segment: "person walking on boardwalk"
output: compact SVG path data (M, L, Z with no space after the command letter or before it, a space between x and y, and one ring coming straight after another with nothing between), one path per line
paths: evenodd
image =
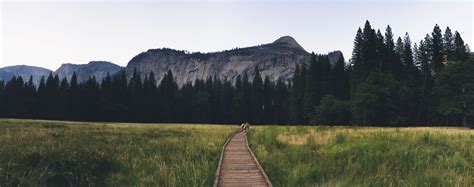
M250 125L247 121L244 125L244 131L247 132L250 127Z

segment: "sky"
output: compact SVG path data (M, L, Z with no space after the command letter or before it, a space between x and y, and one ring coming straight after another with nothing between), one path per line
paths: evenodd
M193 52L211 52L270 43L282 36L290 35L308 52L325 53L341 49L347 61L350 58L357 27L363 27L365 21L369 20L373 28L379 29L384 33L386 26L390 25L396 37L409 33L413 43L418 42L438 24L443 30L448 26L453 30L459 31L465 42L473 49L474 27L473 23L474 11L474 3L470 1L387 0L383 1L368 0L362 1L334 0L319 1L299 0L246 0L242 1L234 0L187 0L165 1L140 0L136 1L88 0L83 1L73 0L51 0L47 1L37 0L0 0L0 67L15 65L28 65L44 67L55 71L63 63L83 64L96 60L108 61L124 66L136 55L149 49L165 47Z

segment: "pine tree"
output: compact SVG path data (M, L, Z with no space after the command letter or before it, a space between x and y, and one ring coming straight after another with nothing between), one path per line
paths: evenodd
M44 97L43 99L45 108L43 109L44 113L44 117L47 119L56 119L60 116L58 116L59 110L59 103L58 98L60 97L59 88L59 79L57 75L55 76L54 77L52 73L50 73L47 79L45 84Z
M286 84L280 79L279 79L276 84L276 91L274 99L275 104L274 109L275 107L275 123L278 124L287 124L289 123L290 107L290 96L289 98L290 93Z
M160 111L161 111L160 115L162 122L173 122L176 118L177 111L176 110L176 105L174 104L176 100L178 89L178 87L174 79L174 78L173 74L171 70L167 70L169 71L166 73L161 81L160 85L158 87L158 91L160 99Z
M143 99L143 93L142 91L143 87L141 77L136 68L135 68L133 72L133 74L128 85L128 89L130 94L129 102L131 103L131 113L129 114L129 118L133 121L140 121L143 107L145 101Z
M398 37L395 48L395 51L399 57L402 57L403 55L404 48L405 44L404 46L403 41L401 37Z
M321 97L315 102L318 104L323 96L329 94L333 94L334 90L333 88L333 84L334 78L332 73L332 69L328 55L322 55L320 58L321 68L320 72L321 76L321 82L320 95Z
M35 94L36 96L36 88L33 81L33 77L31 74L30 77L28 81L25 86L24 90L25 94L25 110L26 112L24 116L25 118L29 118L30 119L35 118L35 113L36 113L35 109L36 99ZM0 99L1 101L1 97L0 95ZM1 88L1 84L0 86Z
M406 33L404 37L403 45L403 50L401 58L403 63L404 75L404 79L410 81L414 81L415 77L414 77L417 72L416 73L416 68L414 62L413 52L411 46L411 41L408 33Z
M375 31L371 26L369 22L370 21L366 21L363 31L363 36L364 40L362 50L362 61L363 67L361 72L364 79L368 77L370 72L376 72L379 67L379 61L378 57L379 55L377 51L377 36Z
M35 111L39 111L36 113L36 117L40 119L44 119L45 117L45 113L42 109L42 108L47 106L46 103L45 99L46 99L45 93L46 91L45 77L43 75L41 79L40 78L40 83L39 83L36 95L36 98L37 102L35 107Z
M244 74L242 79L242 83L243 105L242 112L243 118L241 119L247 122L252 120L252 110L253 112L252 103L252 99L251 101L252 95L252 86L250 82L249 83L249 78L247 72L244 72Z
M463 61L468 59L469 55L468 51L469 51L464 43L464 42L459 33L459 32L456 31L455 33L454 42L454 56L453 60L458 61Z
M299 101L299 96L300 84L299 86L300 66L298 65L296 65L294 74L292 80L292 85L290 95L290 110L289 115L290 119L290 123L295 124L297 123L298 112L299 106L298 99ZM236 84L236 88L238 88L237 86Z
M251 122L259 124L262 124L263 114L263 83L258 66L256 66L254 72L255 70L255 74L252 82L251 89L251 108L252 110L250 123Z
M436 108L439 113L445 117L444 125L457 125L462 124L466 127L470 126L472 129L474 121L470 121L470 119L474 119L474 74L472 73L474 70L474 59L469 61L463 61L447 65L445 69L436 77L436 83L434 89L436 96L440 98L440 103Z
M230 124L235 123L239 123L239 121L233 121L232 110L233 101L235 92L235 90L232 86L231 82L225 79L223 82L221 90L220 100L220 104L219 109L220 107L221 113L222 123Z
M244 93L243 88L241 75L239 75L236 77L235 84L235 93L232 102L232 113L234 114L232 119L233 119L234 122L241 123L244 117L244 108L245 110L244 101Z
M292 94L291 101L291 105L290 120L292 124L298 124L300 125L304 123L304 104L303 102L305 97L306 75L306 68L305 64L300 65L302 66L297 66L295 72L295 74L293 78L293 82L291 96Z
M443 69L444 65L443 45L443 40L441 30L437 24L436 24L433 30L432 35L430 46L431 54L431 58L433 66L434 72L435 74L440 72Z
M263 118L262 123L265 124L273 124L275 123L274 118L274 95L275 93L274 86L271 82L269 77L267 76L265 76L263 87Z
M114 91L112 87L112 77L108 72L104 78L103 78L100 87L101 85L101 104L100 108L102 117L102 120L109 121L114 121L114 105L113 101L114 95Z
M376 67L375 71L378 72L384 72L385 66L384 68L385 63L384 62L386 55L386 51L385 40L380 30L377 30L375 46L376 48Z
M306 122L310 119L313 114L314 110L314 106L319 105L319 102L322 97L322 86L323 88L322 82L324 68L322 62L322 56L317 56L312 52L308 68L306 76L304 74L305 81L297 84L304 85L303 95L304 95L302 102L303 110L303 114L304 122Z
M404 49L402 59L404 66L404 73L402 83L403 83L403 87L408 89L408 92L404 93L400 93L401 98L400 99L400 103L401 107L400 116L405 116L406 118L405 122L414 123L416 118L417 106L415 103L419 100L419 88L421 83L420 78L420 74L419 70L415 65L414 59L411 42L409 35L406 32L404 39Z
M351 99L353 96L353 94L357 88L358 84L364 80L363 71L362 56L364 44L364 37L361 28L359 27L357 31L357 33L354 40L354 45L350 62L350 67L351 71L350 76L350 87Z
M388 24L387 26L384 39L385 47L383 62L384 62L382 70L382 72L387 73L391 73L392 71L392 66L395 62L394 63L395 57L395 51L394 53L395 45L393 39L393 35L391 27Z
M451 31L449 27L447 27L443 36L443 53L445 56L447 61L453 61L455 58L455 52L454 39Z
M349 99L350 95L349 90L349 79L345 69L345 65L344 58L341 54L341 56L337 61L335 64L334 69L334 76L333 74L334 79L334 83L332 84L334 88L334 95L337 99L344 100L345 100Z
M95 77L93 76L88 78L85 82L81 83L79 87L81 91L81 98L83 98L79 108L80 109L81 117L80 115L81 120L91 121L95 121L99 119L100 115L99 116L100 102L100 87Z
M430 50L431 42L431 37L427 34L424 40L420 41L419 49L418 50L419 52L416 57L420 64L421 82L421 90L419 102L418 106L417 119L417 123L422 124L429 124L431 121L431 112L432 105L431 107L432 102L431 101L432 89L434 82L432 72L433 70L431 60L431 48Z

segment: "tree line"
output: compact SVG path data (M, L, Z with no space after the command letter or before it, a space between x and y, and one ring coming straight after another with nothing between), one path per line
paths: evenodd
M353 52L348 65L342 56L332 65L327 55L311 54L310 62L297 66L292 82L287 83L280 80L272 82L268 76L262 79L259 68L255 67L255 76L249 77L246 72L236 78L235 83L215 77L210 77L205 80L197 80L179 87L171 70L167 72L158 85L153 71L144 76L135 71L129 80L124 71L112 75L108 74L100 83L93 77L83 82L78 82L75 72L69 81L52 74L42 79L36 88L31 77L28 81L16 76L7 82L0 81L0 117L97 121L154 122L205 123L235 124L246 121L258 124L290 124L294 125L317 124L354 125L404 126L437 125L473 125L474 116L474 60L469 58L469 49L457 31L453 34L448 26L443 33L437 24L431 33L418 43L412 44L408 33L394 41L391 27L387 26L384 35L378 30L373 29L367 20L363 29L359 28L355 37Z
M31 77L27 82L20 77L14 77L6 83L0 81L0 117L75 120L98 121L151 122L209 123L219 123L230 124L245 121L264 124L288 124L289 86L280 80L273 84L268 77L262 80L257 66L256 75L251 79L246 73L238 76L234 85L229 81L211 77L205 80L196 80L194 84L188 83L179 88L170 69L165 75L158 86L154 73L150 72L143 79L136 70L129 81L124 71L112 75L108 74L99 84L93 76L80 84L77 80L77 76L74 72L70 81L65 78L61 80L57 75L50 74L46 79L42 78L36 90Z
M290 123L297 124L347 124L389 126L456 125L468 126L474 122L474 64L473 59L469 60L469 48L464 42L457 31L453 34L448 26L443 35L439 26L435 25L431 35L427 34L425 38L413 46L408 33L402 38L398 37L395 43L391 27L387 26L384 36L380 30L373 29L367 20L363 29L359 28L355 37L353 51L349 65L344 67L343 62L337 62L332 68L327 59L323 56L312 55L311 61L308 66L304 65L296 69L291 92L291 100Z

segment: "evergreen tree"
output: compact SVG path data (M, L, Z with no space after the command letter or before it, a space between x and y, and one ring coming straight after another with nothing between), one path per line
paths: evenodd
M307 70L305 64L300 65L302 66L296 66L295 74L294 74L291 95L291 105L290 120L292 124L303 124L304 122L304 102L305 94L306 76L306 72Z
M357 33L354 40L354 45L352 53L352 62L354 66L359 65L362 63L362 50L364 42L364 39L362 31L360 27L359 27L357 31Z
M401 80L402 78L403 72L404 66L403 68L403 63L401 58L403 55L405 44L404 46L403 41L399 36L398 38L395 47L394 54L389 58L391 58L393 63L391 65L391 73L396 80Z
M108 73L107 74L102 80L101 85L101 106L100 108L101 112L100 112L103 117L104 120L111 121L115 121L114 116L114 110L115 112L114 103L114 98L116 93L114 92L112 84L113 84L112 80L112 76Z
M205 82L201 81L196 81L195 85L196 89L196 96L194 100L193 108L197 109L193 112L194 116L193 118L195 122L202 123L206 123L210 122L212 117L211 114L211 102L210 104L211 97L207 87L206 84L210 84L210 81L213 81L209 79Z
M385 47L383 62L382 72L387 73L392 73L392 67L396 60L395 51L394 53L395 45L393 39L393 35L391 27L388 25L386 29L385 35L384 39Z
M360 27L359 28L355 37L354 42L354 47L352 53L352 57L350 61L350 66L351 70L350 77L350 87L351 99L353 96L353 92L354 94L356 89L358 85L358 84L364 80L363 72L362 55L364 44L364 39L362 31Z
M317 56L312 52L311 58L307 72L307 74L303 75L302 71L301 77L302 75L306 81L301 81L297 84L300 84L304 86L303 95L304 95L302 103L303 107L303 116L301 116L305 119L301 122L306 122L310 119L313 114L314 110L314 106L319 105L319 102L322 97L322 86L323 88L322 82L324 68L322 62L323 61L321 56ZM303 80L303 77L299 78Z
M298 110L299 104L298 106L299 94L301 94L297 91L299 91L300 84L299 86L300 67L299 65L296 65L295 71L292 80L292 84L290 95L290 110L289 114L290 118L290 123L292 124L296 124L298 119L297 118L298 114Z
M403 97L408 90L400 82L395 80L391 75L379 73L371 73L367 80L360 85L354 98L352 101L353 106L352 111L355 123L367 125L372 124L387 124L392 125L405 123L407 120L407 116L400 114L401 108L400 104L401 102L399 99Z
M159 103L157 98L158 98L156 82L155 74L151 71L150 71L145 80L143 86L143 99L144 103L143 114L144 118L143 120L147 122L155 122L157 121L157 117L155 116L159 115L157 111L157 107Z
M436 110L446 117L444 123L447 125L457 125L462 124L467 127L474 127L474 105L474 73L474 59L469 61L464 61L448 65L436 78L436 84L434 89L437 95L440 99L440 103Z
M420 64L421 84L421 90L419 102L418 107L417 122L420 124L428 124L431 122L432 104L432 89L434 82L432 73L431 52L430 45L431 47L431 36L427 35L420 43L418 51L417 58Z
M345 65L344 58L342 55L337 61L335 64L334 69L334 76L333 74L334 79L334 83L332 84L334 88L334 96L338 99L342 100L346 100L349 99L350 94L349 93L349 80L348 75L345 69Z
M263 90L263 82L259 70L258 66L256 66L254 72L255 70L255 74L252 82L251 97L251 106L252 110L250 123L251 122L259 124L262 124L263 114L263 109L264 105L263 101L264 97Z
M275 103L274 99L274 95L276 91L274 90L274 86L270 80L271 79L267 76L265 76L263 87L263 118L262 123L265 124L273 124L275 123L274 118L274 103Z
M174 79L173 74L171 70L167 70L169 71L166 73L161 81L160 85L158 87L158 92L160 100L160 117L163 123L164 122L173 122L176 118L177 111L175 103L177 95L178 89L178 87Z
M247 72L244 72L244 74L242 80L242 90L243 98L242 96L243 101L242 115L243 118L241 120L248 122L252 120L252 114L253 110L252 106L252 86L250 82L249 83L249 78Z
M417 73L416 70L417 70L415 66L411 42L409 35L406 33L404 38L403 45L403 50L401 58L402 59L404 72L403 74L404 78L405 79L410 82L411 82L415 81L415 77Z
M375 71L378 72L384 72L385 66L384 68L385 62L384 62L386 55L386 51L385 40L383 36L380 31L381 30L377 30L375 46L376 48L376 54L375 59L376 57L376 66Z
M232 109L233 101L235 93L235 89L232 86L231 82L230 82L225 79L223 82L221 90L219 106L221 115L221 119L220 123L232 124L233 123L238 123L241 121L236 121L232 120L233 118L232 113Z
M371 26L369 22L370 21L366 21L363 31L363 36L364 40L362 50L362 62L363 66L362 68L362 72L361 72L364 79L367 78L370 72L376 72L379 67L379 57L378 59L379 54L377 51L377 36L375 31Z
M419 70L415 65L414 59L411 42L408 33L406 33L404 39L404 49L403 53L402 60L404 67L403 78L402 82L404 87L406 87L409 91L401 93L402 98L400 98L401 103L401 107L400 116L407 116L405 122L414 124L415 122L417 107L416 102L419 100L420 90L419 88L421 83L420 78L420 74Z
M433 30L432 34L431 43L430 41L431 58L433 66L434 72L435 74L439 72L443 69L444 65L443 44L443 40L441 30L437 24L436 24Z
M320 93L321 97L316 101L319 105L320 100L322 97L323 96L329 94L333 94L334 92L333 86L334 78L332 73L332 69L328 55L321 55L320 58L320 62L321 68L320 72L321 80L321 84Z
M450 28L448 27L447 27L443 36L443 54L444 54L447 61L451 61L455 60L455 52L454 39Z
M59 111L60 103L57 98L60 98L59 85L59 79L57 75L55 77L51 72L46 80L44 91L42 94L43 97L40 99L44 102L41 104L45 107L42 109L43 113L43 117L46 119L58 119L59 115L58 116Z
M454 55L453 60L456 61L463 61L468 59L469 55L469 50L466 48L468 48L464 43L464 42L459 33L459 32L456 31L455 33L454 42Z
M290 112L289 107L290 104L289 93L287 86L281 79L279 79L276 85L276 89L274 99L275 118L274 119L276 124L287 124L289 121L289 116Z
M142 110L145 101L143 99L143 93L142 91L143 87L141 78L139 73L138 73L136 67L133 72L133 74L128 85L128 90L130 94L130 98L128 98L130 101L131 112L129 115L131 120L134 121L140 121L142 118L141 114L143 114Z
M349 102L342 101L335 98L335 97L331 95L327 95L322 98L321 103L320 105L316 106L315 107L315 112L313 117L312 118L313 123L326 124L348 124L350 115L350 109L349 111L350 106Z
M244 120L248 120L249 119L244 119L245 117L245 110L246 108L244 103L245 101L245 96L242 81L240 74L236 77L235 86L235 93L232 102L233 109L232 110L234 115L233 117L233 121L239 123L240 123Z
M403 41L401 37L398 37L395 48L395 51L399 57L402 57L403 55L404 48L405 44L404 46Z

